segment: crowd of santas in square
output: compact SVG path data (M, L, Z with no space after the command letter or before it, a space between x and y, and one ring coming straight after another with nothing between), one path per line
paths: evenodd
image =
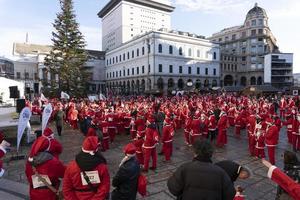
M251 98L244 96L222 95L206 95L202 96L162 97L146 97L140 96L133 98L118 98L102 101L91 101L80 99L73 99L69 101L54 99L44 103L51 103L54 109L50 120L56 123L58 135L62 134L63 120L74 129L79 129L86 137L82 149L82 153L95 153L98 149L104 152L108 150L118 134L128 134L134 147L130 151L125 158L130 160L130 155L135 155L138 162L143 172L148 172L150 160L152 160L151 170L155 170L157 166L158 143L162 144L159 154L163 154L166 161L170 161L172 156L174 135L181 133L177 130L183 129L183 137L176 137L176 139L183 139L186 144L190 146L198 139L208 139L219 148L223 148L227 143L227 131L230 126L234 127L234 135L239 138L241 134L241 130L246 129L248 142L249 155L265 159L265 149L267 149L269 162L275 165L275 150L279 140L279 134L283 125L287 127L286 138L292 146L294 151L300 150L300 126L299 99L294 97L283 97L279 100L263 98ZM42 135L34 143L26 167L26 172L31 188L31 199L40 198L39 190L33 189L32 177L34 173L30 163L32 158L38 156L40 152L49 152L46 156L34 160L39 172L44 172L40 162L50 161L53 163L48 163L47 168L55 169L51 181L58 190L60 177L66 176L65 167L58 159L63 147L54 138L53 130L47 128ZM98 170L103 188L101 193L104 200L105 193L109 191L110 184L102 181L110 179L107 167L103 166ZM38 99L32 103L28 102L27 106L31 107L33 114L41 114L43 109ZM83 191L90 191L87 185L74 193L70 193L70 188L63 187L64 192L71 197ZM75 162L66 169L80 171ZM106 164L105 160L101 155L96 164ZM65 185L71 185L65 181L75 178L70 175L69 179L64 179ZM92 196L87 195L82 199L87 199ZM280 116L276 115L279 108ZM80 161L80 155L75 159ZM47 196L51 197L51 190ZM89 170L94 168L88 165ZM75 182L81 179L80 175Z

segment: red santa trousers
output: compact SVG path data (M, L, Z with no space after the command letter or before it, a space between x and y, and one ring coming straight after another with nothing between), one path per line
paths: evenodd
M253 156L255 155L255 143L256 145L255 137L250 135L248 139L249 149L250 155Z
M102 151L105 151L109 149L109 137L105 138L103 138L102 142L101 140L102 147Z
M115 137L117 133L117 128L115 127L108 127L108 131L111 143L112 142L113 142Z
M272 165L275 165L275 147L277 146L267 146L268 152L269 160Z
M292 134L292 141L293 147L295 150L299 150L300 148L300 135Z
M290 144L293 144L292 136L293 138L292 134L292 131L287 131L287 135L288 141Z
M235 134L238 136L240 136L241 128L241 126L235 126Z
M190 144L191 143L190 140L190 135L189 131L184 131L184 135L186 144Z
M220 147L223 147L226 143L227 145L227 133L226 129L222 130L219 129L217 138L217 142L216 145Z
M132 138L132 140L136 138L137 134L137 131L135 130L130 130L131 140Z
M78 129L78 125L77 120L70 120L70 124L73 129Z
M152 168L154 168L155 169L157 165L157 157L156 148L143 148L144 158L144 170L148 171L149 167L150 158L152 158Z
M285 110L284 109L280 109L280 116L281 118L285 117Z
M259 148L255 147L255 156L259 158L265 158L265 153L264 148Z
M168 161L170 160L172 153L173 146L172 142L166 142L168 143L164 143L162 149L163 152L165 156L165 160Z

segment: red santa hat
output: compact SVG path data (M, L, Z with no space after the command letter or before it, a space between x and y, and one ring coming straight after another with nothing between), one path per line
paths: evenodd
M33 157L37 155L39 152L43 152L49 150L50 146L50 139L47 138L42 136L43 137L39 137L33 144L29 155L28 161L31 162L33 161Z
M172 122L170 118L168 117L166 117L164 121L166 125L167 124L171 124Z
M134 156L136 152L136 148L134 144L130 143L128 144L125 146L124 145L123 152L128 156Z
M95 155L95 152L97 152L99 147L99 143L98 138L97 136L89 136L91 137L87 137L84 141L82 145L82 151L85 153L87 153L91 155Z
M4 135L2 131L0 129L0 144L4 139Z
M267 125L272 125L273 124L273 120L271 118L267 118L265 121Z
M53 138L54 136L54 134L51 128L47 127L47 129L46 127L42 135L47 138Z
M221 111L219 116L227 115L225 114L227 113L223 110Z

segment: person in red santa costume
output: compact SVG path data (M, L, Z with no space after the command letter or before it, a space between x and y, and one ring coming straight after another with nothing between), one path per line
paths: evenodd
M78 112L76 108L75 109L75 105L73 102L70 106L70 109L68 113L68 119L72 128L74 129L78 129Z
M293 199L298 200L300 199L300 184L298 183L283 172L280 169L273 165L269 162L267 160L263 159L262 162L268 169L268 173L267 174L270 179L276 183L290 195Z
M99 142L97 137L94 136L85 138L80 153L76 155L75 160L71 161L68 165L65 172L63 182L63 192L65 200L103 200L108 199L109 195L110 187L110 177L108 169L106 160L98 150L99 146Z
M287 103L284 97L282 97L280 101L279 107L280 111L280 117L283 118L284 116L287 105Z
M256 117L255 112L255 111L248 117L247 122L248 122L247 124L248 140L248 144L250 155L252 156L256 155L254 154L255 146L255 131L256 123L259 123L260 118L261 117L257 115Z
M142 168L144 164L144 162L143 148L142 147L144 142L144 138L142 137L135 136L137 137L133 140L133 144L135 145L136 149L136 156L139 163Z
M300 150L300 113L299 113L296 118L296 119L292 120L294 121L292 127L292 138L293 150L296 151Z
M209 121L207 117L204 113L202 113L200 119L200 132L205 139L208 139L208 129Z
M4 135L2 131L0 131L0 159L2 159L6 153L8 148L10 147L10 144L5 140L4 139ZM4 161L0 160L0 178L4 175L5 171L3 168L3 162Z
M218 129L217 144L216 142L217 147L223 147L226 143L227 145L227 116L225 112L226 111L221 111L220 116L220 118L218 122Z
M291 112L287 112L286 115L286 121L283 122L283 125L286 126L287 134L288 141L291 145L292 143L292 138L293 126L294 118Z
M156 146L158 145L159 139L159 134L156 128L155 120L153 116L150 116L148 119L148 125L145 132L145 140L143 145L144 161L144 166L143 170L144 172L148 172L149 167L150 157L152 158L152 167L149 169L154 170L155 170L157 166L157 157Z
M196 139L201 137L202 135L202 133L200 131L200 125L201 123L200 118L201 114L199 110L195 112L193 119L191 123L191 144L193 144Z
M145 119L141 111L139 111L137 115L137 119L135 121L136 133L138 137L144 137L145 135L146 126Z
M234 122L235 124L235 135L238 137L240 137L241 130L243 125L243 117L241 112L237 112L236 115Z
M62 148L58 141L53 138L53 133L50 128L46 128L42 136L37 139L33 144L30 152L29 157L26 163L25 172L30 187L29 188L30 199L33 200L45 199L46 200L57 200L57 194L46 186L43 182L39 181L39 177L36 175L36 171L40 175L52 186L58 191L60 184L60 179L63 178L65 167L58 157L61 152L62 152Z
M279 137L279 132L277 127L274 123L272 119L267 119L266 121L267 127L265 137L265 141L268 151L269 160L274 166L275 162L275 149L278 143Z
M264 152L265 144L265 132L262 128L258 128L261 126L257 125L257 128L255 130L255 143L256 141L255 148L255 152L254 152L256 157L259 158L265 158L265 150Z
M108 131L108 127L109 123L105 120L101 122L101 128L103 136L101 143L101 144L102 149L100 149L104 152L109 149L109 145L110 137Z
M184 129L185 142L187 145L191 145L191 141L190 137L191 133L191 126L192 118L192 114L193 113L189 112L187 117L186 117Z
M174 130L174 126L171 119L169 117L171 116L167 116L164 121L164 124L162 134L162 142L163 144L162 151L165 156L165 161L170 161L171 155L172 155L173 143Z
M217 125L216 118L212 110L209 111L209 116L208 120L209 122L208 126L209 134L211 142L215 139L216 135L216 131Z
M110 108L109 112L106 117L107 118L108 126L108 133L110 138L110 142L113 143L118 130L117 127L116 120L116 116L112 111Z

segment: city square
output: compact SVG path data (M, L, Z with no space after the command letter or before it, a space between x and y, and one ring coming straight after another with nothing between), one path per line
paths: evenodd
M226 0L222 1L203 0L92 0L85 2L78 0L46 0L42 5L35 0L23 2L0 0L1 15L5 20L0 20L0 200L38 199L53 200L85 200L92 199L115 200L154 199L201 200L212 199L245 200L300 199L300 96L299 46L294 40L300 30L296 24L300 18L298 11L300 5L297 0L280 1L272 3L263 0L257 1ZM15 10L15 15L10 15L10 10Z

